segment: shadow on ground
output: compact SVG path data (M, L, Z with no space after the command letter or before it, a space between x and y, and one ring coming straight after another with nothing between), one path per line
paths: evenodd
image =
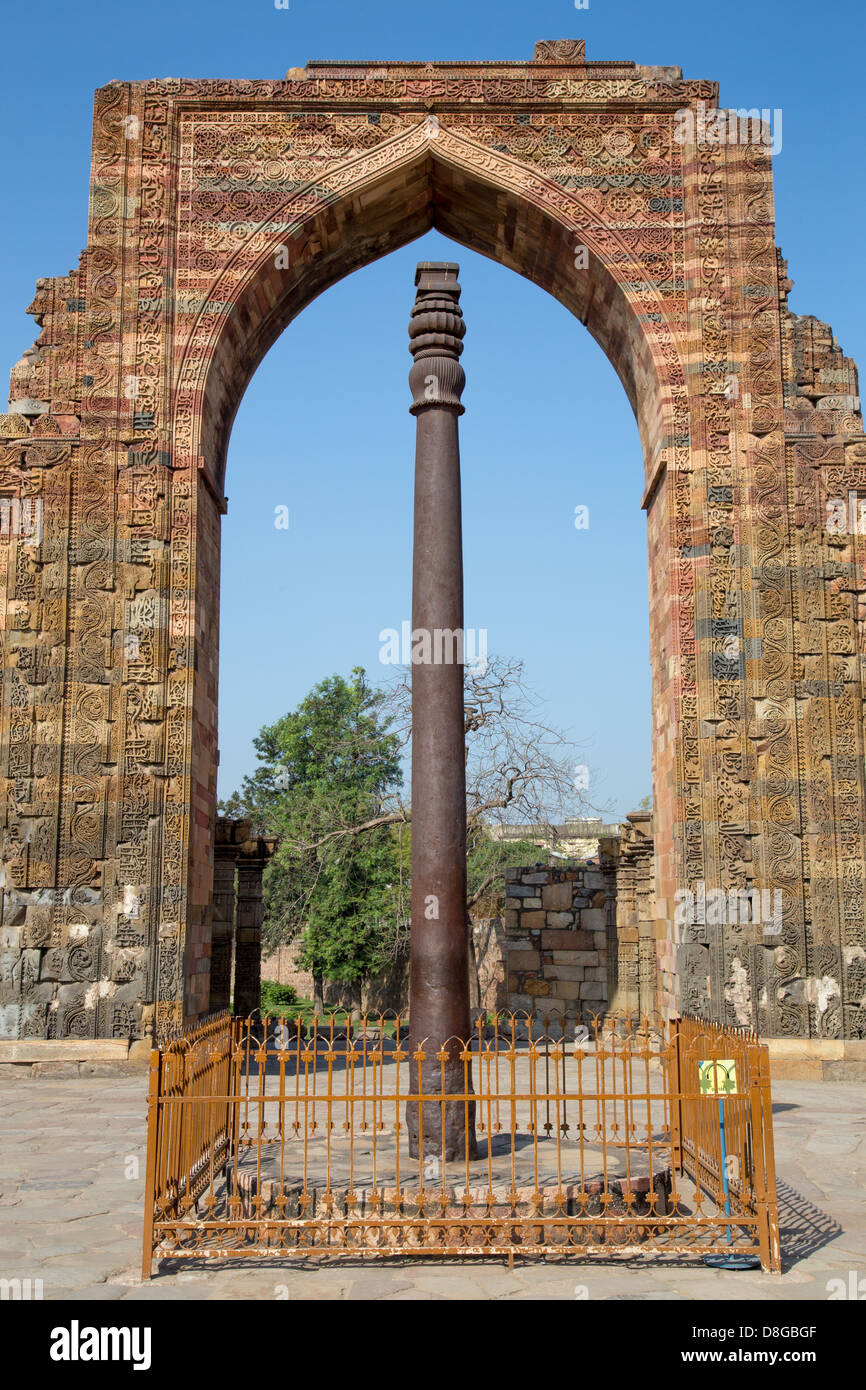
M785 1181L777 1178L777 1189L783 1273L797 1265L844 1233L844 1229L835 1218L827 1214Z

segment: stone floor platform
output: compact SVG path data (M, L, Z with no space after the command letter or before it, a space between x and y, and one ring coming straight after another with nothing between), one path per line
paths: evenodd
M511 1272L504 1260L361 1260L330 1265L306 1259L265 1263L247 1259L214 1266L197 1261L163 1263L150 1282L140 1281L146 1082L142 1075L89 1079L32 1078L10 1070L0 1081L0 1278L41 1279L44 1299L119 1300L250 1299L254 1300L601 1299L675 1299L824 1300L859 1286L866 1293L866 1085L780 1081L773 1088L783 1259L783 1275L713 1270L684 1257L611 1256L538 1262L517 1259Z
M78 1077L138 1074L148 1069L151 1049L150 1042L125 1039L40 1039L0 1040L0 1080L11 1073L38 1078L70 1079Z

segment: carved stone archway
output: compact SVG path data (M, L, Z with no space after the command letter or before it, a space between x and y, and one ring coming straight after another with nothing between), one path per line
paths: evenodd
M656 1004L753 1024L767 1035L863 1036L865 1027L862 536L827 532L827 499L866 492L866 455L854 369L823 324L789 314L786 273L774 242L771 160L764 143L720 143L682 136L682 113L716 105L716 84L683 80L678 69L587 62L581 42L539 43L532 63L313 63L279 81L170 80L111 84L96 93L89 240L77 271L39 284L33 306L42 335L13 371L10 413L0 419L0 495L26 503L42 529L6 526L0 540L0 577L5 599L2 725L4 816L1 1036L94 1036L165 1031L209 1009L215 800L219 544L226 446L235 410L257 363L289 321L326 286L433 227L514 269L552 293L588 327L618 372L640 423L649 534L656 874ZM706 925L677 922L677 891L698 884L728 891L752 887L783 895L779 935L739 921Z

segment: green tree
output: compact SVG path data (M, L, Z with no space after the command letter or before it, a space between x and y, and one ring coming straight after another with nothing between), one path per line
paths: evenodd
M231 814L249 817L258 830L278 838L276 853L265 874L265 941L272 946L299 937L299 963L315 975L357 987L386 968L407 925L405 852L385 802L402 784L399 735L393 733L382 695L368 684L364 670L356 667L348 680L336 675L319 683L294 711L261 730L254 742L259 766L225 805Z

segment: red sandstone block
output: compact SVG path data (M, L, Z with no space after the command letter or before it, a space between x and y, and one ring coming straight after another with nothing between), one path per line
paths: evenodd
M540 910L532 910L521 913L520 920L520 926L522 930L531 929L535 927L544 928L546 923L546 915L544 911ZM543 932L542 935L547 934Z
M553 929L548 928L541 932L541 943L542 949L555 951L564 950L592 950L594 946L591 934L583 930Z
M512 971L535 970L540 969L541 961L539 952L527 950L509 950L507 957L508 969Z

